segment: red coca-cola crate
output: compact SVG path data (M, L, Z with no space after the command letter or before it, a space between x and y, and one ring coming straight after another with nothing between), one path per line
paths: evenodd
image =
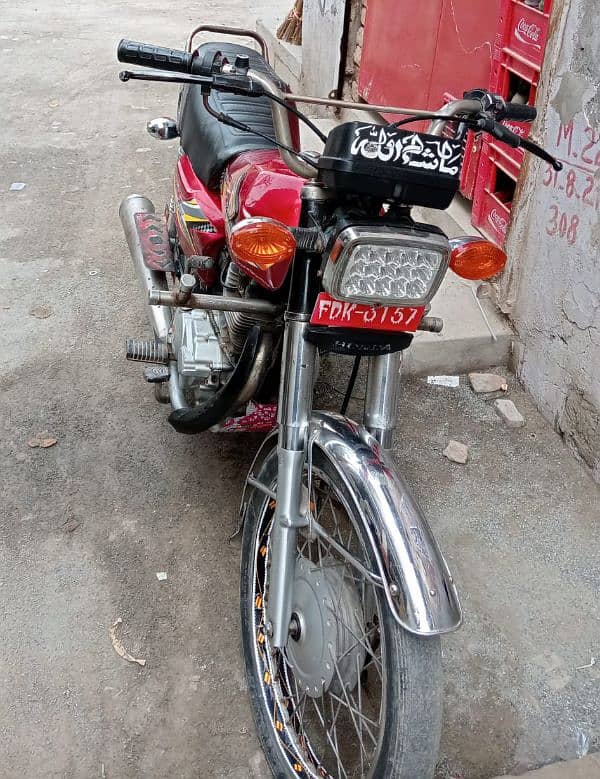
M550 3L544 3L544 12L525 4L522 0L503 0L501 9L500 28L503 40L502 48L506 48L515 54L522 57L539 69L542 64L549 27Z
M544 0L543 11L527 5L521 0L502 0L499 30L494 51L490 83L491 91L501 94L505 100L534 106L548 33L551 0ZM524 156L523 149L513 149L488 138L483 141L474 189L472 222L489 238L499 245L503 246L510 219L510 211L517 180ZM508 120L504 122L512 131L523 137L528 137L531 129L531 124Z
M540 69L520 56L517 56L507 48L500 50L498 57L493 66L490 84L493 91L502 92L506 93L505 97L509 98L510 84L517 78L525 82L536 90L539 83L540 73Z
M486 152L490 157L494 163L512 179L516 181L520 171L521 165L521 161L514 161L512 154L515 150L493 139L488 139L485 145Z
M519 171L519 166L501 151L485 140L481 150L479 170L474 192L472 216L472 223L491 240L499 246L503 246L510 219L510 212Z
M500 59L494 64L492 90L509 102L516 98L520 104L535 105L540 72L535 68L510 54L507 49L500 52ZM516 134L524 138L529 136L532 124L507 120L502 122ZM506 146L505 153L518 165L522 164L524 153L522 149L513 149Z

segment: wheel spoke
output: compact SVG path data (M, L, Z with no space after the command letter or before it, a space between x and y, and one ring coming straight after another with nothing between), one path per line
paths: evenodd
M377 668L381 676L382 669L377 661L377 659L373 653L372 647L368 644L367 644L359 637L356 634L340 617L338 613L330 607L327 608L330 612L338 621L353 637L356 641L373 659Z
M318 536L316 540L317 544L317 550L318 556L319 568L323 568L323 562L321 550L322 545L319 537Z
M344 659L348 655L355 650L357 646L361 645L369 655L371 659L362 667L364 668L373 660L374 656L374 651L371 645L360 644L359 640L356 640L354 644L347 648L343 653L338 656L338 662ZM368 642L369 638L368 634L373 630L377 628L373 627L368 632L363 635ZM344 623L339 620L342 625L346 627Z
M325 720L319 709L315 699L311 698L316 712L321 724L325 731L327 739L334 752L336 758L338 770L338 777L341 779L341 771L346 779L348 779L348 775L341 761L337 745L330 736L328 728L326 726Z
M330 651L330 656L334 665L335 672L343 694L346 699L346 704L356 731L359 740L361 765L363 765L363 755L367 755L363 742L361 730L358 726L354 714L354 710L350 704L343 680L336 660L333 653ZM329 694L333 697L334 693L330 691Z
M344 575L345 577L356 584L361 584L364 580L363 578L359 579L351 575L347 572L347 563L340 561L336 561L332 560L331 562L324 563L321 565L312 568L310 572L316 572L322 569L327 568L346 568Z
M339 754L339 751L337 735L337 718L341 707L339 703L335 715L334 712L333 699L329 696L330 705L332 716L332 725L328 732L330 733L333 727L334 733L334 739L336 746L336 754ZM338 760L338 779L340 779L339 769L340 763ZM364 773L362 765L362 759L361 762L361 773Z
M357 684L358 706L358 711L362 713L362 692L361 675L360 658L358 654L356 656L356 669L358 682ZM361 715L361 728L362 726L362 717Z
M298 551L298 555L302 557L306 548L309 544L309 540L310 539L306 538L301 548Z
M352 539L355 535L354 528L350 524L348 540L346 545L349 550L350 548Z
M332 515L334 519L335 527L335 531L337 534L337 538L343 547L343 538L340 531L338 522L337 515L333 506L333 502L330 495L328 496L328 500L331 510Z
M369 726L379 730L380 724L374 721L368 717L357 708L357 704L353 697L350 693L346 693L348 699L341 698L335 693L330 690L326 693L346 709L347 709L351 715L354 714L364 723L365 729L371 738L374 744L376 744L377 740L373 735Z

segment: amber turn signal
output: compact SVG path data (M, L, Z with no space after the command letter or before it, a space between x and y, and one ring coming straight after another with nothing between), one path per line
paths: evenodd
M265 218L250 218L241 221L232 228L230 235L230 247L236 258L264 270L268 269L277 264L289 261L292 257L296 249L296 240L289 228L277 221Z
M497 274L504 268L507 258L504 251L492 243L482 239L477 239L470 241L450 241L453 245L449 266L456 274L468 280L485 280Z

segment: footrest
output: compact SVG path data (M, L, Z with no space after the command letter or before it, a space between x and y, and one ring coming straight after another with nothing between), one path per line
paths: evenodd
M173 255L169 239L166 222L164 218L153 213L139 212L134 217L141 245L144 263L151 270L166 272L175 272L176 268L173 261Z
M153 363L166 364L169 360L169 355L167 347L159 341L148 339L148 340L132 338L126 339L126 358L133 361Z

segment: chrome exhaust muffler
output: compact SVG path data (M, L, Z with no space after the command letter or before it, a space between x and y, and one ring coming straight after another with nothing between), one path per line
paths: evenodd
M144 263L141 240L134 216L140 212L154 214L156 209L153 204L147 197L131 194L122 201L119 209L119 213L138 281L145 295L146 303L148 303L151 290L169 291L165 273L152 270ZM172 318L172 311L168 306L160 305L148 305L148 316L156 338L161 343L166 344Z

